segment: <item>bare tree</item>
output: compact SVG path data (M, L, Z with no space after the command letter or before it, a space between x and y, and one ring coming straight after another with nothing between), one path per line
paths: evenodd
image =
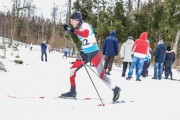
M6 58L6 49L4 37L6 37L6 16L5 15L1 15L2 19L1 20L1 27L3 38L3 45L0 45L0 49L3 49L4 50L4 54L3 58Z
M140 0L138 0L137 5L137 14L139 12L140 8Z
M67 10L66 23L69 24L70 24L70 20L71 10L71 0L68 0L68 6ZM68 45L68 38L67 38L65 43L65 47L69 46Z
M12 42L13 38L14 39L16 31L18 24L18 19L22 10L25 9L29 8L26 6L21 6L21 0L12 0L13 4L12 8L12 12L11 27L11 41L10 39L9 48L11 46ZM25 1L27 0L23 0Z
M68 4L67 13L66 23L69 24L70 22L71 9L71 0L68 0Z
M54 38L54 34L55 30L56 21L58 14L58 6L55 5L55 2L54 5L55 6L53 6L51 14L53 23L52 26L52 38Z
M173 48L175 51L176 52L177 52L178 46L178 44L180 40L180 31L178 29L175 40L173 47Z
M21 23L17 23L22 25L21 33L20 34L20 38L23 39L23 42L28 42L31 37L29 34L30 33L29 30L29 22L31 18L32 14L33 15L36 8L35 4L34 6L32 0L27 0L29 1L25 0L24 1L22 7L24 8L21 12L21 18L23 22Z

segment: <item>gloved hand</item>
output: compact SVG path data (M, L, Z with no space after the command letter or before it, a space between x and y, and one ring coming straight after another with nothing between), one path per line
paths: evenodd
M134 54L131 54L132 59L134 56Z
M70 28L70 26L66 24L64 24L63 27L64 27L64 31L67 31L74 32L74 29Z
M121 57L121 61L122 60L125 58Z

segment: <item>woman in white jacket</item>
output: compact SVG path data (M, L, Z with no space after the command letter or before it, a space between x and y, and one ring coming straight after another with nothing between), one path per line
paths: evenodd
M128 64L129 64L129 67L132 61L132 47L134 43L133 38L132 36L129 36L127 41L122 44L120 52L120 56L123 62L123 63L122 77L125 77Z

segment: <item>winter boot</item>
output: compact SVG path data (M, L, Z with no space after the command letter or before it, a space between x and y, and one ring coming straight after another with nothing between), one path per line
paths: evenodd
M107 72L107 69L104 69L106 75Z
M126 80L131 80L132 77L127 77Z
M140 78L136 78L136 81L141 81L141 79Z
M65 93L64 93L59 97L64 98L75 98L76 96L76 87L75 86L71 86L71 88L69 92Z
M123 73L121 77L125 77L125 73L124 75Z
M106 74L109 75L111 75L109 70Z
M113 94L114 94L113 98L113 102L117 101L120 96L120 93L121 89L120 88L116 86L113 90Z

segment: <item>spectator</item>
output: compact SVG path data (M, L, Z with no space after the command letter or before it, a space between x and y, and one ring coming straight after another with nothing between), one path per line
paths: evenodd
M122 44L120 52L120 56L123 62L123 63L122 77L125 77L128 64L129 64L130 67L132 60L132 47L134 43L133 38L132 36L129 36L127 41Z
M45 56L45 60L47 63L47 54L46 49L47 51L47 46L45 41L44 40L41 44L41 60L44 61L43 57Z
M67 46L64 50L64 54L63 57L66 57L66 60L69 55L70 50L69 49Z
M134 51L133 58L133 60L132 60L128 75L129 76L125 79L130 80L132 78L133 70L136 66L137 64L138 70L136 77L136 81L141 81L140 77L142 72L143 67L145 58L149 51L149 42L148 44L147 39L148 35L147 32L143 32L142 34L141 32L140 38L135 41L132 48L132 51Z
M150 64L151 55L152 51L150 47L149 51L149 55L148 53L147 55L144 62L142 73L142 75L141 73L142 77L148 77L149 66ZM150 41L148 40L147 40L148 42Z
M165 60L166 52L166 48L164 44L163 40L161 40L158 42L158 46L156 48L156 50L155 50L153 55L155 56L154 73L154 77L151 79L157 79L161 80L162 78L163 64Z
M32 51L33 45L31 42L30 47L31 52Z
M141 76L142 74L142 77L148 77L148 73L149 69L148 71L149 68L151 56L150 52L146 57L144 63L142 72Z
M51 45L48 45L48 49L49 55L52 51L52 49Z
M172 66L175 60L175 53L173 49L172 51L170 46L167 47L167 48L165 60L164 64L165 70L165 79L169 79L168 78L170 74L171 80L173 79L172 74Z
M104 42L103 47L103 55L105 55L105 62L104 66L105 72L106 74L110 75L110 71L112 70L112 65L114 61L114 57L118 55L118 39L116 37L116 31L113 31L109 34L111 35L107 37ZM107 70L108 68L108 72Z

